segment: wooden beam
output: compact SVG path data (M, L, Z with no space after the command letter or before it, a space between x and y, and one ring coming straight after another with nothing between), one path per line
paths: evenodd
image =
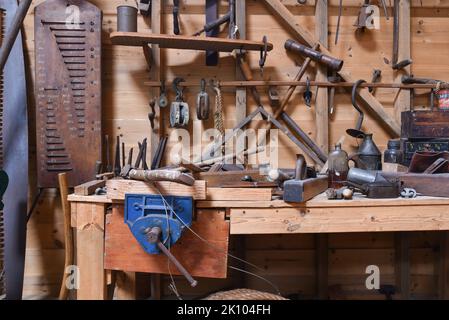
M118 201L124 201L126 193L141 194L159 194L159 190L163 195L186 196L190 196L197 200L206 200L206 185L205 181L196 181L193 186L186 186L181 184L170 182L164 182L148 183L140 181L120 179L113 179L106 182L107 192L107 198Z
M103 259L104 255L105 208L105 204L83 203L72 204L72 208L77 207L71 212L77 216L73 219L72 216L72 227L74 227L76 232L76 263L80 270L79 281L79 288L77 291L77 300L105 300L107 296L106 276Z
M328 286L329 288L328 279L328 266L329 262L328 257L328 249L329 251L328 242L328 234L319 234L315 236L315 248L316 274L317 294L317 298L321 300L327 300L329 297Z
M400 0L399 5L399 42L398 61L411 58L411 33L410 0ZM411 107L410 102L411 104L410 96L411 94L410 90L401 90L395 102L394 108L395 110L395 118L398 123L402 122L401 121L401 112L410 110ZM411 66L408 66L402 70L395 72L394 82L401 83L402 76L411 74Z
M322 88L317 90L315 109L316 135L316 140L317 144L326 155L329 151L329 130L328 89ZM323 46L328 47L328 0L317 0L315 10L315 22L316 20L315 31L316 37ZM327 81L327 75L328 71L326 67L322 65L318 65L316 79L316 81Z
M236 120L236 124L240 123L247 115L247 93L246 88L236 88L236 112L235 116ZM238 29L240 39L246 39L246 0L240 0L236 2L236 22ZM236 80L245 80L241 72L236 59Z
M409 242L409 234L405 232L400 232L395 234L395 240L394 238L395 246L395 282L396 288L402 300L410 300L410 265Z
M272 197L272 188L207 188L207 200L212 201L233 201L258 199L260 201L270 201Z
M312 46L319 41L308 31L305 28L301 27L296 18L279 0L264 0L265 3L270 10L282 21L289 31L307 45ZM393 117L388 114L384 109L382 105L374 96L369 93L368 89L363 89L358 92L360 97L363 102L364 107L376 115L378 119L389 131L394 137L400 137L400 127ZM345 65L339 73L343 80L347 82L351 82L354 80L348 71L345 71L346 67ZM333 54L321 43L321 52L325 54L333 56Z
M449 230L449 207L445 205L437 206L432 205L428 206L409 206L359 207L318 207L266 209L261 208L247 209L230 209L231 229L231 234L289 234L312 233L371 232L418 231L443 230Z
M441 232L440 239L440 245L439 264L438 287L438 298L442 300L449 300L449 232Z
M105 186L106 185L106 181L102 180L93 180L77 186L75 186L74 190L74 194L77 195L82 196L86 196L93 195L95 192L97 188L101 188Z
M264 49L265 44L260 41L256 41L207 37L183 36L179 36L145 32L112 32L110 35L110 39L113 45L134 46L142 46L146 44L156 44L163 48L167 48L191 50L215 50L222 52L231 52L234 50L239 49L255 51L259 51ZM267 50L270 51L273 49L273 44L269 43L267 45Z
M150 151L151 159L153 159L157 149L162 132L161 132L165 125L161 123L162 119L161 120L160 108L156 108L156 115L154 123L154 127L152 131L151 137L149 141L150 143ZM151 13L151 29L152 33L158 34L162 32L162 0L152 0L151 3L152 8ZM158 45L152 45L152 52L151 56L152 60L152 68L150 68L150 76L151 80L155 81L160 82L161 78L161 71L162 67L161 58L161 51ZM160 93L160 88L154 88L151 92L151 98L159 97Z

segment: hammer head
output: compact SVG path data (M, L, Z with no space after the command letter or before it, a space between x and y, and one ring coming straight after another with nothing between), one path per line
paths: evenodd
M124 178L128 178L129 174L132 169L134 169L134 167L128 164L126 165L122 168L122 169L120 173L120 176Z

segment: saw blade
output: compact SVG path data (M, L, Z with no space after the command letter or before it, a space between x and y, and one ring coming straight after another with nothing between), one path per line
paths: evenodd
M5 241L4 250L5 287L6 299L11 300L21 299L22 295L25 260L27 208L28 194L28 127L27 94L24 57L21 31L16 38L10 54L3 71L3 109L1 114L2 124L3 169L10 178L11 182L6 190L3 198L4 206L4 237ZM18 7L18 0L0 0L0 8L4 8L4 35L6 36L12 26Z
M5 297L5 276L4 253L5 240L4 227L4 221L3 204L0 210L0 300ZM0 170L3 170L4 163L3 162L3 99L4 85L3 72L0 72ZM5 11L0 7L0 48L3 44L3 41L5 32L4 19ZM0 203L2 200L0 198Z

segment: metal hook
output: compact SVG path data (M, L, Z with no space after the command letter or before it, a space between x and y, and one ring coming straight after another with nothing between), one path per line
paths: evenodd
M178 77L173 80L173 88L176 93L176 101L183 101L183 94L184 88L179 86L180 83L186 81L182 78Z
M262 40L264 44L264 48L260 50L260 55L259 66L261 70L261 74L263 75L263 72L267 57L268 51L268 43L267 36L263 36L263 40Z
M354 129L348 129L347 132L350 135L356 138L362 137L365 135L361 130L362 125L364 118L364 114L360 107L358 105L356 100L358 92L357 91L358 87L362 84L367 82L361 78L360 80L356 81L353 86L352 89L351 100L354 107L358 112L359 113L359 117L357 121L356 128Z

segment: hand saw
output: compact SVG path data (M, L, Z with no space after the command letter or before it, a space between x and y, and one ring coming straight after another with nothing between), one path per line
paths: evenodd
M7 299L21 299L23 286L23 279L25 255L26 227L28 184L28 128L25 71L22 38L20 31L21 24L31 1L21 1L19 10L17 0L0 0L0 10L2 18L0 37L2 41L2 51L5 55L6 64L3 71L0 91L2 95L0 102L0 127L2 138L0 142L0 168L5 171L11 180L4 195L4 207L3 211L4 225L4 279ZM11 53L7 55L8 51L11 43Z

